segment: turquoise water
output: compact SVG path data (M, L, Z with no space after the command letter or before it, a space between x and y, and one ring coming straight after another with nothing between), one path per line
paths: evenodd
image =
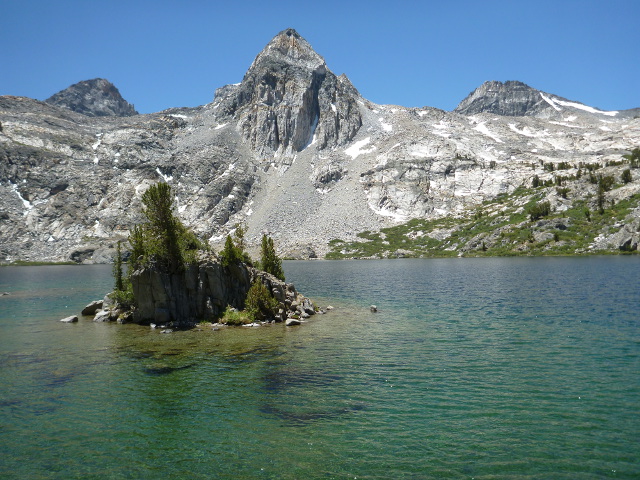
M181 332L167 334L134 325L97 324L83 318L76 324L62 324L56 320L78 312L86 303L103 295L111 287L110 266L0 268L0 290L12 293L0 299L0 478L165 478L282 479L333 478L387 479L462 478L489 479L640 478L640 298L638 257L574 258L438 259L349 262L284 262L288 280L321 305L333 304L337 309L296 328L281 326ZM368 305L377 304L379 313L370 313Z

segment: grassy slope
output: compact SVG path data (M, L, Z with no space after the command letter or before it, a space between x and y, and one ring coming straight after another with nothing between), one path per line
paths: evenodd
M638 221L640 195L637 189L622 189L621 172L630 165L618 164L606 168L598 166L588 170L568 172L558 171L553 174L555 181L548 181L546 186L534 188L520 187L510 194L486 201L458 218L449 217L431 220L414 219L404 224L374 232L365 231L358 234L360 240L349 243L335 238L329 242L330 250L326 259L363 258L484 256L547 255L572 255L622 253L618 245L594 246L597 236L614 234L625 224L638 224L635 229L640 228ZM611 176L617 181L606 195L604 210L600 211L597 202L597 175ZM528 211L537 203L551 200L551 213L532 221ZM635 185L640 181L640 170L632 169Z

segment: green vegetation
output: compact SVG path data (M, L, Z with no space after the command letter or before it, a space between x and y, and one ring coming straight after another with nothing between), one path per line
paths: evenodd
M624 155L623 154L623 158L629 161L630 166L633 170L634 169L640 168L640 148L635 148L630 154Z
M262 282L258 279L256 279L248 291L245 304L246 312L250 318L257 321L272 317L277 313L279 306L279 302L274 298L272 294Z
M228 305L220 321L222 323L231 326L239 326L251 323L252 320L246 311L240 311Z
M276 254L272 238L265 235L263 235L261 243L261 253L260 268L264 271L273 275L281 281L285 281L285 276L282 267L282 261Z
M332 239L328 245L330 249L326 259L363 258L430 257L473 256L564 255L599 253L619 253L617 249L603 250L589 249L596 237L603 232L613 233L618 223L640 204L640 193L612 205L602 204L602 210L591 211L589 198L572 200L569 208L563 211L551 212L550 203L544 199L547 192L531 188L520 187L513 192L484 202L481 207L474 207L467 216L459 218L450 217L431 220L415 219L401 225L382 229L378 232L365 231L357 235L357 240L348 242L341 239ZM539 218L532 220L531 211L544 213L545 223L538 226ZM593 199L597 203L597 193Z
M540 202L535 204L529 208L528 213L532 222L543 217L548 216L551 212L551 206L549 200L544 202Z
M245 263L252 266L252 261L248 254L240 247L235 244L231 236L227 235L224 248L220 255L221 262L223 266L228 267L228 266L240 263Z
M121 242L118 242L113 268L114 282L114 291L111 297L119 304L129 306L134 304L133 292L130 279L131 274L138 269L153 264L165 273L173 273L184 271L187 265L196 262L196 251L206 249L206 245L197 238L194 233L187 229L173 213L173 199L170 186L164 183L159 183L149 187L146 192L142 195L143 211L146 221L132 228L128 240L131 248L127 276L123 276Z
M173 273L184 270L186 265L195 262L195 255L198 250L207 248L173 213L173 198L171 194L171 187L165 183L159 183L149 187L142 196L142 202L144 206L142 213L146 218L146 222L138 226L130 242L136 253L142 253L142 265L152 261L156 263L167 273ZM139 262L139 257L134 259L134 263Z
M122 266L122 262L121 241L117 241L116 254L114 260L113 266L114 286L114 290L119 291L124 290L124 282Z

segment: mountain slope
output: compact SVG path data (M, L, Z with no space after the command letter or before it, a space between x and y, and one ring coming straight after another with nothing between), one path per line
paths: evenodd
M20 97L0 97L0 260L40 260L109 261L116 241L126 237L132 224L139 220L140 197L149 184L164 180L172 186L181 219L218 249L237 223L245 224L248 244L256 249L264 232L272 235L281 255L292 257L322 256L335 251L336 242L357 242L361 231L377 232L416 219L426 222L472 218L479 205L531 188L534 176L545 182L555 182L560 167L573 176L586 165L598 165L618 180L629 164L613 164L640 144L640 121L629 116L598 114L558 104L560 97L548 96L562 111L549 106L551 115L506 116L488 112L468 115L429 108L418 109L376 104L363 99L345 76L332 74L325 62L297 32L288 28L274 37L254 60L241 83L219 88L212 103L196 108L172 109L148 115L89 117L66 108ZM640 190L639 174L634 169L631 182L606 194L608 201L625 202ZM568 192L569 201L593 202L584 195L595 187L578 183ZM569 207L555 197L555 186L545 189L555 208ZM621 217L619 230L639 216L634 209L629 219ZM541 192L536 190L517 201L528 203ZM603 230L602 235L616 249L618 240ZM458 253L467 251L467 242L456 242Z

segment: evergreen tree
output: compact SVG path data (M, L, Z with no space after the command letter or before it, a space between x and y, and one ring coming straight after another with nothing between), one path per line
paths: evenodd
M123 275L122 264L121 241L118 241L117 244L113 267L114 283L114 289L117 291L124 291L125 289Z
M266 235L263 235L261 245L261 269L270 274L283 281L285 280L284 272L283 272L281 259L276 255L273 240Z
M186 230L179 220L173 216L173 199L171 195L171 187L165 183L159 183L149 187L142 196L142 203L144 204L143 213L147 219L146 228L148 234L147 239L151 253L156 255L165 265L169 272L174 272L183 268L184 264L179 239L181 233Z

